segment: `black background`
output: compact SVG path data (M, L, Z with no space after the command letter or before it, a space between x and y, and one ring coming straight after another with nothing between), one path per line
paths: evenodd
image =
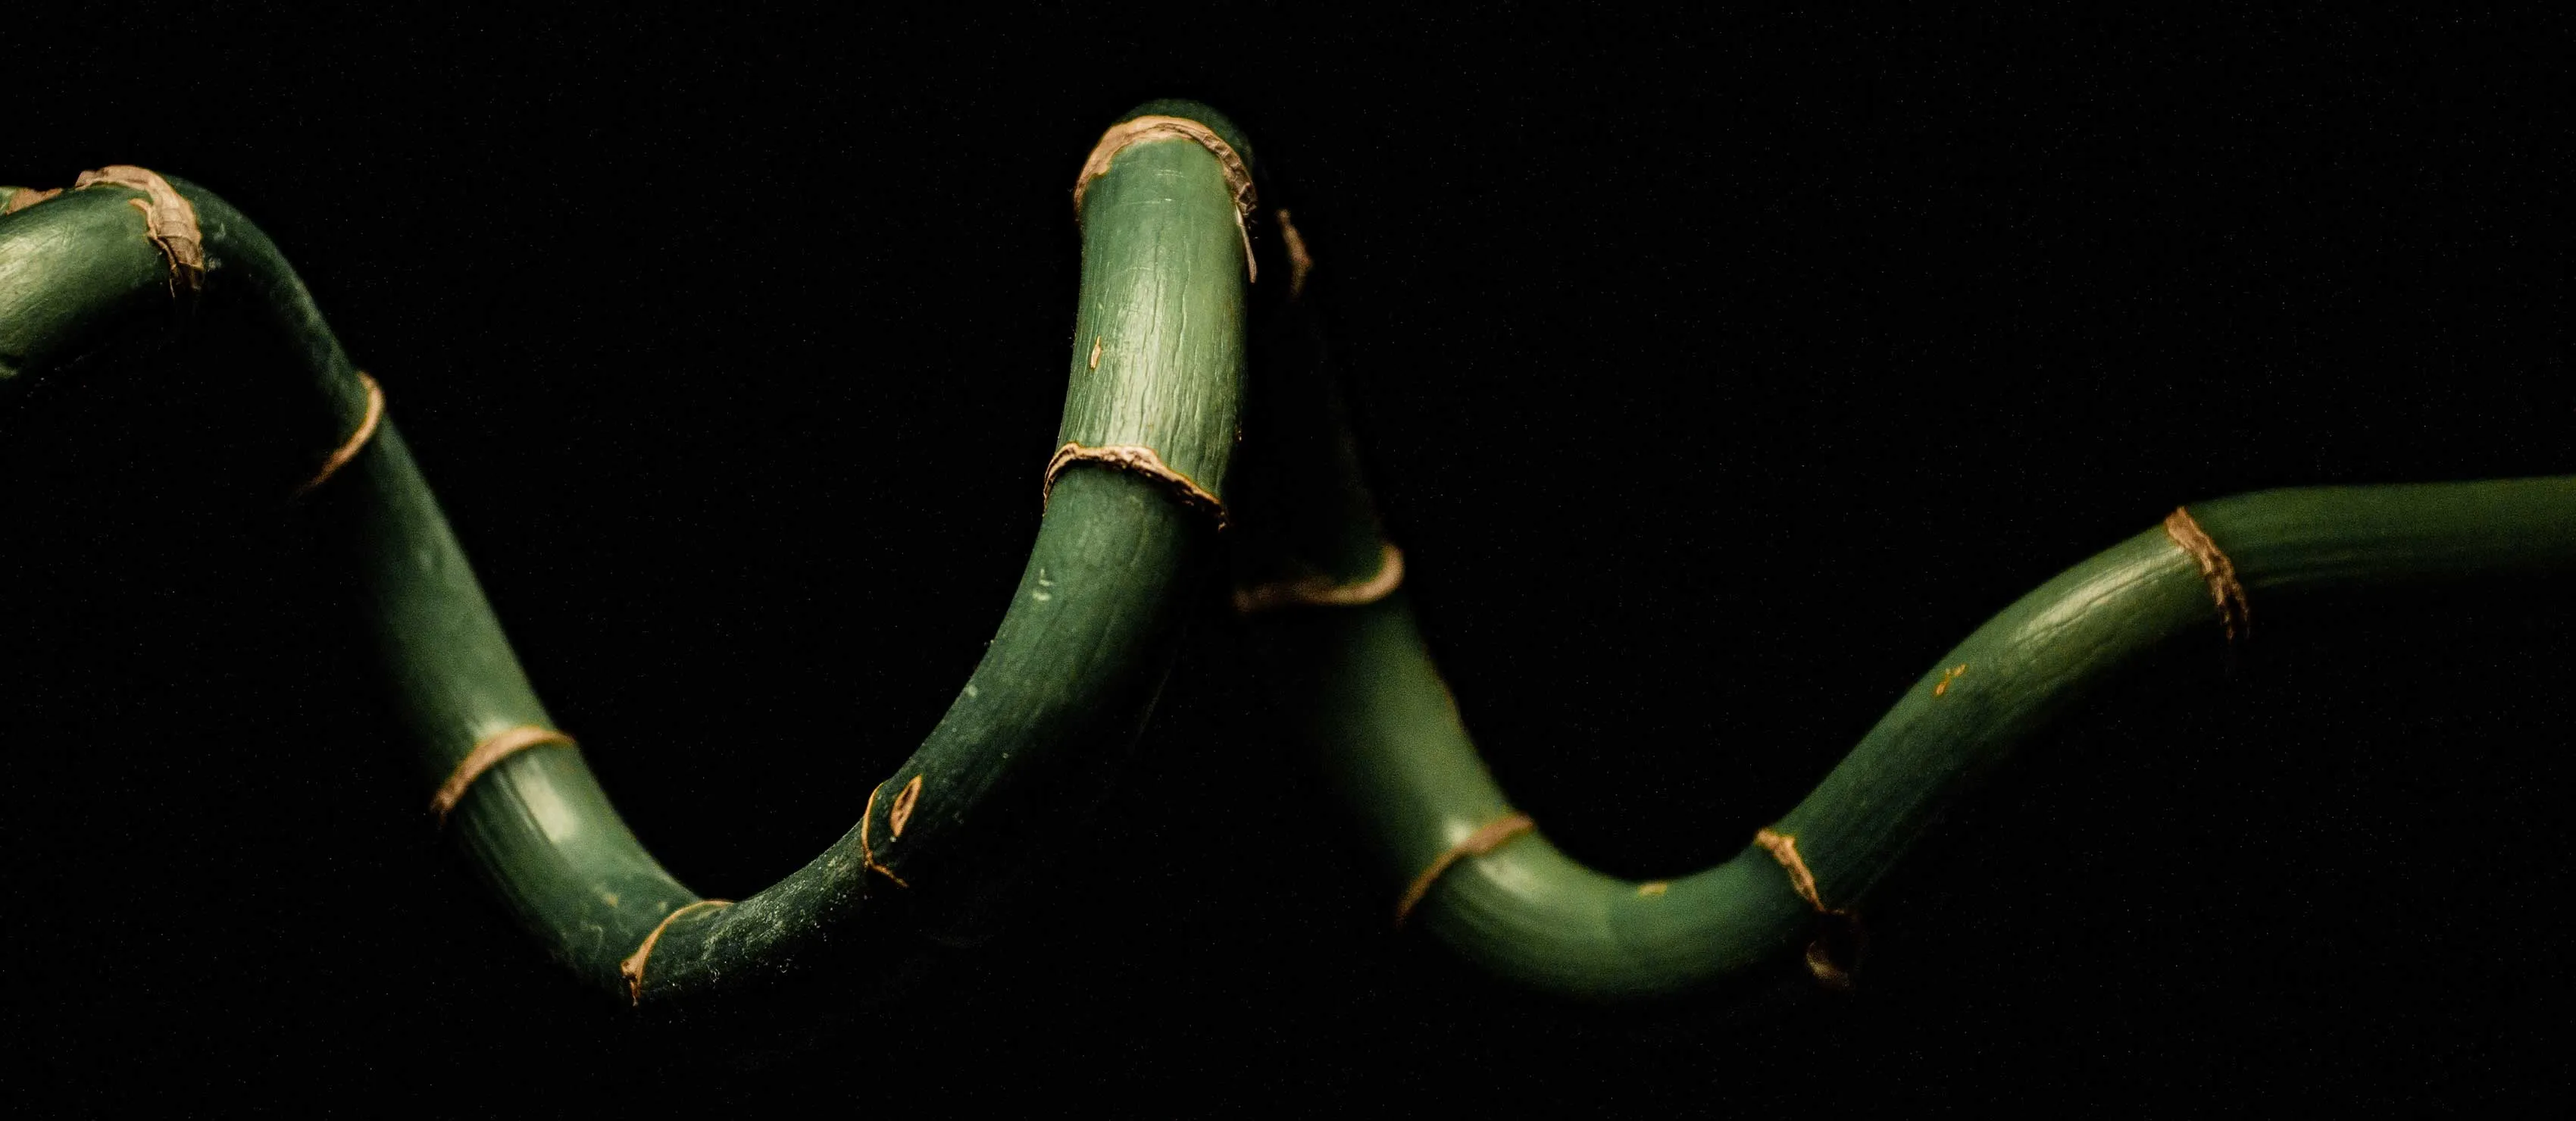
M945 26L819 10L691 18L229 13L178 23L104 12L16 36L1 181L59 187L84 167L140 162L218 190L272 231L389 399L539 685L641 837L700 892L747 895L827 844L949 701L995 624L1030 538L1065 365L1079 253L1066 191L1099 129L1148 97L1198 96L1236 118L1305 234L1425 623L1500 779L1563 848L1611 873L1667 876L1725 858L1808 787L1945 648L2025 589L2187 501L2266 487L2570 472L2564 31L2493 23L2359 24L2261 13L2218 24L1749 15L1689 24L1497 10L1457 20L1261 6L1218 20L1076 11ZM1872 958L1851 998L1802 991L1601 1011L1512 994L1385 928L1391 890L1368 877L1301 747L1274 734L1230 623L1200 627L1149 731L1055 881L996 942L949 955L892 1000L804 1005L742 1022L662 1024L577 989L504 921L422 818L422 793L275 495L298 461L260 370L200 323L194 342L28 396L8 419L6 738L11 1086L93 1104L161 1089L198 1108L404 1100L477 1111L560 1095L1037 1095L1051 1103L1389 1102L1408 1094L1758 1109L1824 1104L2458 1102L2564 1093L2567 1025L2568 600L2548 589L2255 614L2254 642L2084 708L1946 826L1870 910Z

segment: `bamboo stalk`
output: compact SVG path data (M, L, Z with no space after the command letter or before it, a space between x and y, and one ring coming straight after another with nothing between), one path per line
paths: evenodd
M1598 873L1565 856L1511 803L1482 762L1400 589L1402 554L1384 540L1324 345L1309 319L1281 324L1257 386L1236 601L1248 613L1277 706L1317 747L1376 858L1399 925L1421 929L1491 972L1530 988L1586 999L1640 998L1726 985L1787 964L1803 949L1806 967L1827 984L1848 984L1859 932L1855 913L1946 804L1964 794L2075 701L2158 662L2216 656L2270 606L2429 584L2485 584L2502 589L2576 572L2576 476L2443 484L2285 489L2201 502L2067 570L2005 609L1934 663L1812 792L1720 865L1666 879L1631 882Z
M1058 456L1030 448L1033 501L1043 492L1047 511L1013 601L984 658L924 744L876 789L849 791L859 822L815 859L738 904L703 899L667 874L620 820L575 745L553 728L377 387L351 363L277 246L219 197L178 179L165 182L194 212L212 311L264 317L278 329L327 415L312 437L311 513L324 540L354 573L357 605L395 689L401 724L445 827L521 923L582 980L627 1002L659 1004L779 975L822 944L885 926L881 916L903 913L935 933L970 924L1087 806L1062 794L1073 769L1100 764L1141 730L1215 555L1241 394L1250 150L1228 122L1194 103L1163 101L1121 119L1189 119L1102 146L1080 179L1084 272ZM20 382L60 370L126 334L154 306L200 297L177 283L179 259L145 222L162 193L102 182L0 216L0 381Z

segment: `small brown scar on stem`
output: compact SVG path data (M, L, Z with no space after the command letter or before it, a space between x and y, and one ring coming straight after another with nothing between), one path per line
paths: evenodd
M506 729L487 737L475 745L458 764L434 794L430 807L441 826L479 777L506 758L530 748L551 744L577 746L574 740L560 731L529 725L522 725Z
M316 474L297 489L296 493L299 497L310 493L319 487L356 456L366 445L379 426L385 407L384 395L378 383L364 371L358 371L357 376L367 390L368 397L366 410L359 424L350 436L328 456Z
M873 816L873 805L884 783L880 783L877 787L873 788L864 808L859 834L864 869L882 874L898 886L909 889L908 883L875 859L870 841L870 832Z
M2164 531L2198 566L2218 609L2227 639L2232 644L2242 637L2250 636L2250 606L2245 591L2237 578L2232 562L2184 508L2178 506L2163 522Z
M0 216L26 209L59 196L63 193L62 189L39 190L28 188L22 188L10 196L5 203L0 203Z
M1944 670L1942 678L1934 687L1933 692L1936 697L1945 695L1951 684L1967 670L1968 666L1964 663L1948 669Z
M1290 220L1290 212L1283 208L1274 212L1291 268L1289 288L1292 301L1300 296L1307 277L1314 265L1314 261L1301 234Z
M1417 875L1405 891L1396 908L1395 925L1400 929L1405 925L1410 913L1427 895L1437 880L1451 867L1463 858L1489 854L1511 839L1534 829L1534 821L1525 813L1513 812L1480 827L1439 855Z
M1358 606L1380 601L1400 587L1404 576L1403 555L1394 545L1382 542L1379 568L1370 577L1351 583L1338 583L1326 576L1317 575L1295 580L1270 582L1236 589L1233 604L1237 613L1248 615L1265 611L1304 606Z
M1214 157L1231 192L1247 267L1247 282L1257 281L1257 270L1248 233L1247 216L1257 203L1254 181L1241 157L1212 129L1193 119L1147 114L1114 125L1106 130L1082 166L1072 195L1078 218L1089 183L1109 170L1114 157L1128 146L1151 141L1185 139L1198 144Z
M1636 894L1641 897L1660 897L1666 894L1670 884L1665 881L1654 881L1640 884L1637 889Z
M1053 486L1064 471L1079 463L1093 463L1147 478L1159 483L1185 506L1210 514L1221 531L1228 526L1228 514L1221 500L1184 475L1167 466L1156 451L1150 447L1121 445L1090 447L1069 441L1056 451L1047 465L1042 492L1042 508L1050 500Z
M1847 909L1829 907L1822 901L1816 879L1797 851L1795 837L1764 828L1756 832L1755 843L1769 852L1787 874L1794 892L1821 916L1845 922L1856 935L1858 929L1857 916ZM1822 936L1810 941L1805 953L1806 964L1817 981L1836 990L1848 990L1852 983L1849 969L1833 961Z
M899 793L891 807L889 815L890 830L894 837L899 838L915 809L924 784L924 775L916 774Z
M202 289L206 269L202 238L194 206L162 177L146 169L130 165L112 165L79 174L71 189L80 190L105 184L143 191L147 197L128 201L146 217L146 235L168 260L171 275L170 288L174 298L182 287L193 293Z
M729 900L708 899L695 902L675 909L664 916L633 953L621 961L619 968L629 991L631 1006L639 1006L647 962L659 939L674 920L685 914L704 908L732 906Z

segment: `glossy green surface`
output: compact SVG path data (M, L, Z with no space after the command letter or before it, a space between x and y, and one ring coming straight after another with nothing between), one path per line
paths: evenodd
M778 975L883 924L880 913L944 939L973 935L992 902L1086 810L1080 774L1131 740L1149 713L1217 545L1211 521L1152 480L1083 463L1063 475L991 649L920 749L877 788L847 792L862 820L822 854L751 898L665 920L700 899L664 871L619 819L576 748L542 747L511 756L471 787L446 827L524 927L592 986L655 1003ZM1377 568L1381 535L1317 338L1293 324L1275 332L1273 372L1295 374L1264 390L1251 471L1234 470L1245 366L1245 270L1231 187L1197 143L1168 138L1127 148L1085 194L1082 279L1059 444L1151 446L1174 471L1239 505L1238 579L1364 579ZM2164 656L2207 657L2224 639L2202 571L2162 528L2150 528L2061 574L1998 614L1935 664L1773 830L1793 837L1825 907L1860 906L1936 816L2070 704ZM1721 865L1665 881L1631 882L1592 873L1532 831L1449 867L1410 920L1500 976L1588 999L1638 997L1700 988L1781 963L1818 932L1817 914L1770 849L1752 845ZM1478 757L1402 593L1367 606L1282 611L1257 621L1287 713L1322 747L1381 857L1390 895L1473 833L1514 811ZM516 725L552 726L398 430L391 420L311 502L312 515L353 575L427 793L481 740ZM2576 571L2576 478L2290 490L2194 505L2256 606L2421 585L2494 583ZM149 324L173 296L128 188L97 186L0 218L0 386L52 375ZM202 311L264 319L318 406L295 430L316 464L367 415L365 387L277 246L218 197L172 179L197 208L211 270ZM1231 126L1197 106L1156 102L1137 111L1198 117L1251 157ZM660 928L636 994L620 965ZM1027 448L1033 494L1048 448Z
M1215 554L1215 523L1149 479L1079 464L1058 479L1029 562L988 653L925 742L879 789L847 792L856 825L824 853L751 898L662 921L700 898L664 872L622 822L575 748L542 745L507 757L470 786L445 826L522 924L584 980L623 1001L654 1003L788 970L808 948L856 936L869 900L903 893L902 915L937 937L970 930L982 909L1087 808L1064 779L1129 744L1146 719ZM1085 270L1061 443L1148 445L1201 486L1221 495L1233 451L1243 374L1242 312L1247 281L1232 194L1213 155L1192 142L1163 140L1129 147L1092 186L1082 209ZM390 677L425 799L483 738L519 725L552 726L397 427L390 420L310 501L321 535L355 575L359 609ZM44 376L129 332L168 296L165 268L124 188L92 188L0 218L0 378ZM197 208L210 262L207 301L270 321L325 405L312 440L316 464L362 423L369 395L294 272L267 237L214 195L172 179ZM635 994L620 965L662 926ZM1232 138L1232 128L1200 107L1159 102L1138 111L1198 116ZM1051 448L1027 447L1032 501ZM921 783L900 830L894 820L897 792Z
M2160 657L2211 658L2227 642L2212 591L2195 561L2159 526L2110 547L2020 598L1935 662L1810 794L1770 827L1792 838L1826 908L1852 909L1899 861L1936 815L2072 704ZM1527 832L1447 868L1408 919L1491 972L1533 988L1585 999L1637 998L1705 988L1794 962L1796 948L1834 930L1798 892L1772 851L1754 844L1720 865L1664 881L1632 882L1601 875L1562 855L1540 831ZM1389 899L1456 844L1515 810L1480 759L1401 592L1368 606L1300 608L1255 616L1273 695L1319 749L1379 859ZM2259 624L2267 605L2437 583L2512 586L2517 578L2576 574L2576 476L2469 483L2277 490L2192 505L2193 517L2231 559ZM1288 325L1271 349L1283 357L1261 388L1246 542L1239 581L1320 572L1353 583L1376 569L1380 535L1321 344L1306 327Z

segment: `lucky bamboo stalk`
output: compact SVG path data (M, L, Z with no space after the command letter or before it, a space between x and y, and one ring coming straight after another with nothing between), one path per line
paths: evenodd
M1244 369L1243 308L1250 271L1251 152L1229 123L1201 106L1180 102L1148 104L1110 128L1076 180L1084 265L1064 418L1052 450L1031 448L1031 498L1047 506L1028 564L988 652L923 746L874 789L849 791L858 824L805 866L739 903L703 899L668 875L621 822L571 739L558 731L534 692L374 382L350 361L278 247L222 199L188 182L122 166L85 174L62 193L0 187L0 385L46 376L133 331L161 304L203 301L198 313L258 316L272 324L323 408L303 496L323 537L353 571L358 610L387 671L433 812L525 927L583 980L625 1002L658 1004L775 975L829 941L851 939L886 910L870 901L901 894L910 917L935 929L977 913L1086 808L1063 794L1069 769L1102 763L1141 729L1216 553Z
M269 322L320 406L304 497L324 535L351 565L365 622L389 671L435 812L525 926L587 982L636 1003L731 989L871 928L888 895L933 927L961 922L1005 887L1081 808L1058 779L1131 739L1149 709L1228 510L1251 257L1249 151L1227 123L1196 105L1149 105L1111 129L1076 180L1085 258L1064 421L1041 478L1048 513L992 649L919 751L872 791L851 791L859 823L807 866L741 903L701 899L664 872L619 820L574 747L539 704L373 382L351 365L276 246L218 197L131 167L86 173L65 193L0 187L0 385L66 369L175 299ZM1305 374L1264 387L1237 605L1258 618L1281 695L1326 753L1384 859L1397 914L1507 978L1590 998L1666 994L1735 978L1806 945L1807 966L1828 982L1847 980L1857 908L1947 800L1956 797L2079 696L2160 657L2193 657L2249 637L2260 605L2424 582L2497 582L2576 569L2576 478L2274 491L2193 505L2042 585L1941 658L1814 792L1715 869L1635 883L1598 875L1563 856L1508 802L1478 758L1402 595L1402 554L1384 541L1315 334L1291 325L1272 371ZM1297 290L1308 260L1282 224Z
M2443 484L2285 489L2195 503L2068 570L2016 601L1935 662L1807 797L1748 840L1739 855L1712 868L1639 883L1602 875L1565 856L1507 798L1481 760L1402 593L1403 555L1383 537L1321 338L1309 316L1284 323L1256 395L1236 602L1250 619L1279 708L1316 745L1379 861L1398 925L1421 929L1492 972L1539 990L1602 1000L1670 994L1749 977L1803 949L1807 967L1826 984L1847 984L1860 934L1855 911L1946 804L2077 700L2158 660L2209 658L2249 636L2268 605L2446 582L2510 589L2525 579L2576 574L2576 476Z

